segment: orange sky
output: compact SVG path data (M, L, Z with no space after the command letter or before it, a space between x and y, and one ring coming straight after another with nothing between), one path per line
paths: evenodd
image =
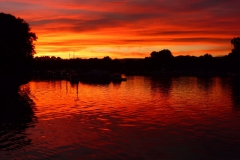
M75 57L88 58L109 56L112 58L143 58L150 55L151 51L159 51L163 49L167 49L171 50L174 56L181 55L194 55L199 56L208 53L214 56L225 55L231 52L232 47L229 41L234 37L240 36L240 9L240 1L234 0L180 0L117 0L89 0L85 1L75 0L30 0L0 0L0 12L8 13L18 17L22 18L30 24L32 31L36 33L38 37L36 44L36 56L59 56L63 58Z

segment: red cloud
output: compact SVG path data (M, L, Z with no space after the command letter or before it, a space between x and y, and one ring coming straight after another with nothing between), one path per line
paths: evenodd
M238 9L240 2L232 0L227 1L223 0L199 0L195 1L185 0L181 1L175 0L170 1L164 0L143 0L139 1L123 0L90 0L86 1L72 0L67 1L63 0L55 0L51 1L47 0L36 1L20 0L15 0L8 2L0 0L0 10L25 19L30 25L33 31L38 35L37 50L39 55L47 53L63 55L73 48L80 49L88 49L89 53L99 46L103 46L111 48L122 47L143 47L143 51L140 52L126 51L106 53L110 56L129 57L139 57L154 48L161 51L161 46L185 46L190 49L183 50L186 53L194 55L206 52L213 55L222 54L227 54L231 51L230 39L240 35L240 24L239 20L240 10ZM204 46L202 50L196 49L194 51L193 46L200 44ZM173 49L177 54L182 52ZM210 46L215 46L206 50ZM92 53L95 55L100 53Z

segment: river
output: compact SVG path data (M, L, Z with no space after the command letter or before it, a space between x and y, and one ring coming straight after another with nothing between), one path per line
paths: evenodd
M148 160L161 159L165 160L208 159L240 159L240 83L239 79L227 78L167 77L156 78L141 76L127 76L127 82L104 84L92 84L84 83L72 84L66 80L56 81L31 81L27 84L21 87L21 92L29 97L31 102L32 113L25 116L20 120L13 120L7 116L0 121L0 159L15 159L19 160L34 159L85 159L125 159Z

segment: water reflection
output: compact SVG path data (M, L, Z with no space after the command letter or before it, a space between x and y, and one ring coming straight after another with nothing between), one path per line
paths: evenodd
M172 77L151 77L151 90L154 92L159 92L157 93L161 92L161 93L166 96L168 95L170 90L171 90L172 84Z
M238 109L240 110L240 77L230 77L232 78L227 77L224 77L220 78L198 78L197 80L199 88L205 92L206 94L210 94L216 92L216 90L219 92L217 93L224 92L225 92L225 95L228 96L230 95L232 99L233 105L232 103L233 108ZM220 86L217 88L216 87L216 86Z
M27 87L26 89L22 89L18 94L8 95L2 95L0 98L1 103L0 112L0 151L11 151L19 149L25 146L30 145L32 140L28 137L26 133L26 129L30 127L33 127L36 120L33 109L34 105L33 101L28 97L27 92Z
M71 84L71 88L74 89L76 89L76 99L74 99L75 102L79 100L79 82L75 83L69 83ZM66 86L68 85L67 83Z
M207 92L211 91L212 88L216 79L217 78L205 77L201 77L197 78L197 83L200 89L205 90L205 92Z
M27 114L30 119L24 121L22 129L10 129L4 128L4 134L1 139L10 133L20 131L18 135L23 137L24 142L28 142L24 148L19 154L24 153L22 159L235 159L239 159L240 140L239 136L240 132L240 112L236 112L232 108L237 103L232 101L234 96L239 96L239 91L233 91L233 88L237 89L231 80L225 80L220 78L202 79L195 77L179 77L157 78L137 76L127 77L128 81L119 84L111 83L109 85L80 83L74 84L64 81L33 81L29 82L30 96L35 101L36 111L34 108L34 114ZM38 123L34 123L34 118L30 118L35 114L38 118ZM13 159L17 157L13 155ZM29 126L34 125L34 128Z
M240 77L234 77L236 78L232 78L230 82L232 89L232 97L234 104L235 105L233 105L235 109L240 110Z

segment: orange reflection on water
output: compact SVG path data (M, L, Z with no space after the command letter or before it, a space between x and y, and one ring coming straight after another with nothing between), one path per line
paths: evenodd
M46 120L71 116L71 115L86 111L91 112L111 113L112 110L117 111L119 115L126 114L136 114L134 118L138 118L142 119L150 117L155 117L159 121L165 121L163 117L167 116L171 117L174 114L191 115L192 119L194 114L199 115L198 110L209 116L213 116L216 114L225 113L230 110L232 106L231 89L229 86L224 86L221 79L215 78L207 80L206 79L190 78L172 78L165 80L152 80L148 77L129 77L128 81L120 84L86 84L82 83L76 84L71 84L66 81L52 81L30 82L29 85L32 95L37 107L36 115L41 118ZM138 116L144 113L144 117Z
M196 155L203 151L195 146L202 146L199 148L207 148L204 152L208 152L211 145L216 141L220 144L219 152L239 141L238 136L240 130L235 126L239 126L240 113L234 110L235 104L233 100L233 87L228 79L214 78L205 79L192 77L160 78L156 78L137 76L128 76L126 82L105 84L89 84L85 83L71 84L67 81L31 81L28 85L30 91L29 95L36 104L35 114L38 120L34 128L28 129L28 134L34 145L28 148L30 155L32 151L43 154L45 159L52 155L68 158L69 154L86 159L95 159L99 157L108 159L125 158L120 156L122 153L129 159L145 157L156 159L161 159L160 151L169 155L179 155L178 151L181 146L185 146L184 151L185 155L189 153ZM160 145L163 150L156 150ZM174 151L168 148L175 148ZM24 151L25 156L28 153Z

